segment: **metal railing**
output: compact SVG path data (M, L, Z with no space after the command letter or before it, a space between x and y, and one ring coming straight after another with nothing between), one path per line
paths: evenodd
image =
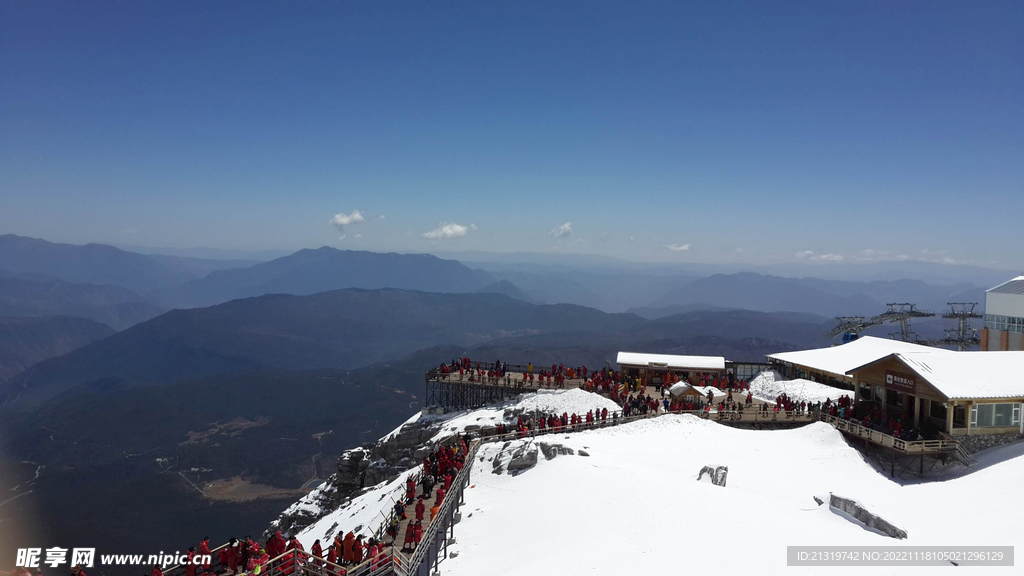
M444 373L436 370L432 370L425 373L425 379L430 382L453 382L517 388L527 390L534 390L542 388L561 387L577 387L586 381L581 378L565 379L560 385L546 376L542 383L539 376L535 376L535 380L523 379L522 373L510 371L503 376L492 376L472 374Z
M454 520L455 511L453 508L458 506L463 496L464 491L469 482L473 463L482 441L476 438L470 444L463 467L458 473L453 482L457 489L445 494L444 500L433 520L429 523L421 543L418 544L411 557L407 558L403 553L393 548L392 552L394 557L393 566L396 574L402 576L412 574L418 570L432 546L435 560L442 541L438 538L444 538L444 533Z
M830 424L837 429L850 435L862 438L880 446L889 448L907 454L919 454L952 453L956 454L957 458L966 464L959 452L966 452L959 441L951 438L944 438L928 440L905 440L865 426L856 422L821 412L817 416L819 420Z

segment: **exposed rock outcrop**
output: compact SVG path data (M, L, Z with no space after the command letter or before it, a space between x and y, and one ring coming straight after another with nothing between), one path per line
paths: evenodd
M709 466L704 466L700 472L697 479L698 481L702 480L705 474L707 474L712 484L718 486L725 487L728 473L728 466L721 466L711 465Z
M558 455L574 455L575 451L571 448L566 447L560 444L555 444L544 442L538 442L540 449L546 460L552 460Z
M538 449L534 446L523 446L514 452L512 458L509 462L506 467L509 473L517 473L536 466L538 459Z
M271 526L267 534L279 529L283 533L294 534L340 506L363 490L385 481L389 481L420 462L430 451L429 441L442 429L444 422L432 418L403 425L399 430L377 442L344 452L337 462L337 471L320 487L286 510Z
M830 493L829 505L831 510L841 512L872 530L876 531L897 539L906 539L908 535L906 531L894 525L880 516L869 511L858 501Z

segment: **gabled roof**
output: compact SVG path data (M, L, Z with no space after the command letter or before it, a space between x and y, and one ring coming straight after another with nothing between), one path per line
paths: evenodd
M949 399L1020 398L1024 398L1024 351L973 351L955 352L937 349L914 352L898 352L854 368L850 372L856 371L889 358L896 358Z
M858 339L848 343L832 347L773 354L767 355L770 359L838 375L847 375L850 370L868 364L897 352L934 351L938 353L954 353L949 350L933 348L896 340L867 336L863 336Z
M679 369L708 370L725 370L725 358L714 356L689 356L625 352L619 351L616 362L620 365L661 367Z
M1019 276L1013 279L988 290L987 293L1016 294L1024 294L1024 276Z

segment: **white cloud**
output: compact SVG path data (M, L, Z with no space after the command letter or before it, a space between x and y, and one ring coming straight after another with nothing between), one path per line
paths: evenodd
M381 220L385 219L386 216L383 214L382 214L378 216L377 220Z
M635 236L631 235L630 237L629 235L629 241L631 242L635 241Z
M339 236L338 240L343 240L345 239L347 235L343 234L340 236Z
M364 236L360 233L355 235L354 234L354 238L358 239L363 237Z
M875 262L892 259L891 253L887 251L881 251L873 249L865 249L860 252L852 256L852 259L861 262Z
M832 253L818 254L810 250L806 250L801 252L796 253L795 256L798 259L817 262L842 262L845 258L841 255Z
M569 236L572 232L572 225L571 221L556 227L549 232L549 234L558 238Z
M438 228L429 231L422 234L423 237L429 239L450 239L465 236L469 230L477 230L475 223L468 226L461 225L454 222L447 223L441 223Z
M340 231L346 226L363 222L365 219L362 213L358 210L354 210L351 214L338 213L328 221Z
M689 251L691 247L691 243L684 244L671 244L666 246L667 250L676 252Z

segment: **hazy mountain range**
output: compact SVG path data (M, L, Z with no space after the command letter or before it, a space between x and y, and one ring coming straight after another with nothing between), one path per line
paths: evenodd
M202 278L190 281L160 295L160 299L175 307L207 306L235 299L275 293L305 295L343 288L393 288L445 293L471 292L495 282L495 278L488 273L471 269L458 262L420 254L377 253L361 251L343 251L327 247L301 250L293 254L248 267L213 272Z
M76 349L114 334L114 330L106 325L83 318L64 316L40 317L0 317L0 383L44 360L63 355Z

